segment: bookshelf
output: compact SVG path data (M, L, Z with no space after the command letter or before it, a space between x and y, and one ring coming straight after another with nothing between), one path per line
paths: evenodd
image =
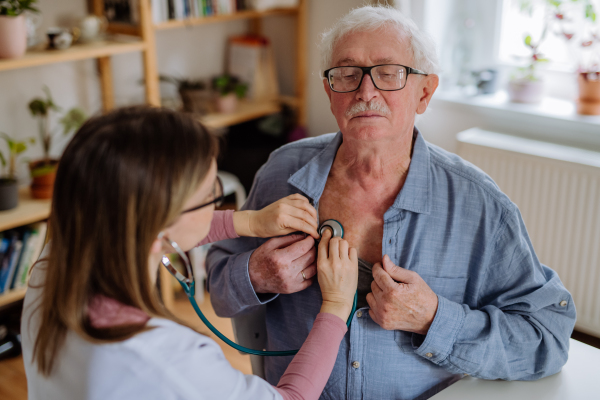
M0 307L11 304L24 298L26 292L26 288L24 288L20 289L12 290L6 293L0 294Z
M162 30L179 29L195 25L223 23L236 20L249 20L249 33L261 34L261 18L281 16L293 16L296 20L296 35L294 43L296 58L295 92L293 96L281 96L278 100L260 101L242 101L237 111L229 114L212 113L199 118L209 128L222 128L272 114L281 110L281 104L288 104L297 110L298 124L304 126L306 122L305 93L306 51L306 36L307 0L300 0L297 7L259 11L246 10L228 14L166 21L155 24L152 20L151 0L139 0L139 25L112 23L107 27L109 35L106 39L86 44L76 44L65 50L32 49L27 52L25 56L19 59L0 59L0 72L64 62L95 59L98 67L103 109L104 113L114 108L113 75L111 64L111 56L131 52L140 52L143 59L143 69L146 104L160 106L159 79L155 38ZM47 219L50 213L50 200L33 200L27 190L20 193L19 206L12 210L0 212L0 232ZM163 301L168 308L172 307L174 299L171 283L171 276L161 268L161 281L163 290ZM25 289L16 289L0 295L0 307L22 299L25 294ZM104 0L91 0L93 14L103 15L104 7Z
M0 59L0 71L25 68L55 63L82 60L93 58L100 58L129 52L142 51L145 49L145 43L136 39L134 40L123 37L116 37L112 39L83 44L76 44L65 50L47 50L40 48L28 51L24 57L16 59Z
M25 188L19 192L19 205L13 209L4 211L0 211L0 232L3 231L47 219L50 215L51 201L48 199L32 199L29 188Z
M45 220L49 218L51 207L51 200L32 199L29 188L25 188L19 191L19 205L13 209L4 211L0 211L0 231L3 231L14 228ZM0 307L7 305L20 300L25 296L26 288L14 289L0 295Z
M202 116L198 119L209 128L223 128L279 112L282 104L286 104L295 109L298 117L298 125L306 126L306 94L305 90L306 62L307 14L307 0L299 0L298 5L294 7L259 11L245 10L227 14L171 20L155 23L152 18L151 0L140 0L139 15L139 25L133 25L118 23L109 23L108 32L119 34L137 35L147 45L144 57L146 87L151 89L155 95L151 104L159 104L158 86L159 78L156 49L156 35L163 31L184 28L198 25L224 23L237 20L247 20L249 24L249 33L261 35L262 19L267 17L288 16L295 18L296 22L295 42L291 45L295 48L295 92L293 96L281 96L278 100L262 101L242 101L236 112L225 114L213 113ZM174 299L174 294L172 290L172 277L162 268L161 273L161 284L164 304L171 309ZM104 15L104 0L93 0L93 10L96 15Z
M265 11L253 11L249 10L239 11L231 14L210 16L199 18L190 18L179 20L173 20L159 23L154 25L155 29L160 30L170 29L205 24L225 22L235 20L260 18L277 15L293 15L299 13L299 8L295 7L294 8L276 9Z
M237 111L233 113L222 114L218 113L214 113L198 118L207 128L222 128L244 122L249 120L276 113L281 110L280 101L265 101L261 102L241 101L238 105Z
M280 102L292 105L297 112L299 125L306 126L305 86L306 64L306 38L307 0L299 0L297 7L273 9L262 11L245 10L227 14L171 20L154 23L152 17L151 0L139 0L139 25L133 25L118 23L109 23L108 32L119 34L136 35L145 43L147 47L144 53L145 75L147 80L146 87L156 92L148 103L158 105L160 101L158 91L159 76L157 64L156 43L156 35L165 30L179 29L198 25L224 23L237 20L249 20L249 33L261 34L261 22L264 17L291 16L296 19L296 32L294 45L296 62L295 91L291 101L284 96L276 101L243 102L236 112L228 114L209 114L201 117L200 121L212 128L222 128L275 113L281 110ZM93 0L93 10L96 15L104 15L104 0Z

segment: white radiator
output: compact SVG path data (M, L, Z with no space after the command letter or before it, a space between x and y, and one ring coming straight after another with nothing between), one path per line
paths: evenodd
M576 326L577 330L600 337L600 153L505 135L474 128L458 134L459 155L480 168L489 175L520 209L535 250L541 262L557 271L562 281L573 296L578 313Z

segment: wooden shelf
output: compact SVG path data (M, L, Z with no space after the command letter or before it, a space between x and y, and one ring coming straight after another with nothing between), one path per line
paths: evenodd
M265 11L255 11L249 10L241 11L230 14L201 17L190 18L178 20L172 20L158 23L154 25L155 29L162 30L197 25L222 22L244 19L252 19L275 15L296 14L300 10L296 7L284 8Z
M51 204L51 200L41 200L31 198L30 189L26 188L19 192L19 205L13 209L5 211L0 211L0 231L2 231L40 221L47 219L50 214Z
M0 307L7 305L22 299L24 298L26 292L26 288L22 288L20 289L15 289L11 290L6 293L0 294Z
M138 39L134 40L128 39L111 39L82 44L76 44L67 49L63 50L36 49L28 51L22 58L14 59L0 59L0 71L23 68L61 62L81 60L108 56L118 54L145 50L146 46L144 42Z
M220 113L209 114L201 117L199 119L206 127L213 128L221 128L226 127L244 122L264 116L276 113L281 110L281 101L273 100L271 101L240 101L237 112L224 114Z

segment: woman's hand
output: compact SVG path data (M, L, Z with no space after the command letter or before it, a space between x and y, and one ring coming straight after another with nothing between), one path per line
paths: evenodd
M338 238L331 238L332 233L330 229L325 229L318 248L317 268L318 280L321 289L323 300L321 312L327 312L339 316L343 321L347 320L352 309L355 293L357 289L358 275L358 260L356 248L349 248L348 241Z
M320 238L317 232L318 224L316 211L305 197L299 194L293 194L282 199L260 210L256 211L247 210L234 213L234 227L238 236L246 236L267 238L286 235L293 232L302 231L316 239Z

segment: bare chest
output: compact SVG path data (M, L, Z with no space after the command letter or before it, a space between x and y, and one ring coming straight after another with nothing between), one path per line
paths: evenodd
M344 238L349 242L350 246L356 248L359 258L372 263L381 262L382 257L383 221L383 215L389 206L383 204L374 196L364 192L333 183L328 182L318 204L319 224L328 219L334 219L340 222L344 228Z

